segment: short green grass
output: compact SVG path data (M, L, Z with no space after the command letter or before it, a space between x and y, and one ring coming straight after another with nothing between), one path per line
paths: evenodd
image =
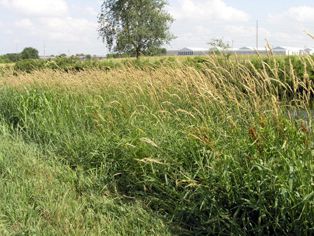
M27 144L19 139L1 135L0 140L0 234L5 235L171 235L162 220L145 210L141 204L135 202L131 204L125 203L106 195L97 195L91 192L77 190L82 186L88 186L92 180L91 176L86 176L79 171L74 171L68 167L59 163L53 155L44 155L35 145Z

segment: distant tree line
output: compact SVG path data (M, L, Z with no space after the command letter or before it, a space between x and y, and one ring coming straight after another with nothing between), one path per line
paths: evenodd
M143 56L162 56L167 54L167 49L165 48L153 48L155 49L148 50L142 53ZM136 55L137 54L130 52L120 53L118 52L107 53L107 58L118 58L135 57Z
M37 49L30 47L26 47L28 48L24 48L22 52L18 53L9 53L2 55L0 55L0 63L14 63L27 60L39 60L40 58L39 53ZM84 53L73 55L75 56L69 56L63 53L59 55L51 55L47 57L42 59L47 60L58 58L74 58L82 60L89 60L96 59L98 58L89 54L82 54Z
M26 47L28 48L24 48L22 52L18 53L10 53L3 55L0 56L0 63L12 63L17 62L22 60L33 59L39 59L39 53L37 49L30 47Z

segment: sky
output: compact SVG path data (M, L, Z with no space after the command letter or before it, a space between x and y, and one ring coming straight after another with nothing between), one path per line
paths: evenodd
M179 49L185 47L207 48L210 41L215 38L221 38L234 47L255 46L256 19L259 21L259 45L263 47L267 41L273 46L314 47L314 40L309 37L306 32L314 33L314 0L170 0L167 9L175 19L170 31L177 37L168 45L164 46L169 49ZM38 49L41 55L55 55L63 53L70 54L83 53L95 55L105 55L107 51L105 45L98 36L97 29L97 16L100 10L101 0L0 0L0 54L20 51L26 47L34 47Z

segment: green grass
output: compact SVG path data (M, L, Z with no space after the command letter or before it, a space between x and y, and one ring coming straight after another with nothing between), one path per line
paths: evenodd
M86 176L80 170L73 171L68 167L60 164L53 155L42 154L35 145L28 144L18 139L1 135L0 140L0 175L1 179L0 186L1 190L0 195L0 235L168 235L169 233L163 222L151 213L144 209L140 204L135 202L131 204L123 203L118 199L114 199L105 195L97 195L90 191L81 189L90 185L93 180L93 176Z
M312 117L298 118L291 115L293 109L308 111L312 105L312 85L307 76L301 76L289 67L284 75L292 80L280 81L276 71L269 72L267 68L255 70L248 66L211 57L196 66L156 68L145 69L132 66L107 71L89 70L78 73L67 73L49 70L14 76L7 76L1 80L0 97L1 123L9 128L3 130L3 140L0 145L2 188L6 189L1 196L1 221L3 232L33 234L63 234L164 235L171 234L198 235L239 235L266 234L289 235L294 234L309 235L314 232L314 150L314 137Z

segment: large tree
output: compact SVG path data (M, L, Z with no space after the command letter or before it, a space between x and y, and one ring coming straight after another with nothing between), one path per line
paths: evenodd
M20 58L23 59L38 59L39 57L39 53L37 49L30 47L26 48L24 48L22 52L20 54Z
M101 8L101 12L98 18L99 26L99 34L106 44L109 50L120 53L126 53L130 55L135 55L137 58L141 55L157 50L164 44L169 42L174 37L169 31L170 26L174 19L165 11L165 7L167 4L167 0L104 0Z

